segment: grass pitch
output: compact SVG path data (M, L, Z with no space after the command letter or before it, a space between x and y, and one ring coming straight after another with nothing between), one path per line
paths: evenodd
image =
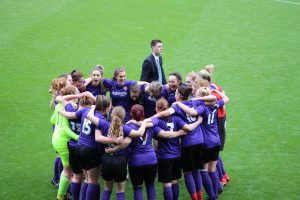
M149 53L149 41L154 38L161 38L164 43L164 67L167 74L174 71L178 71L185 75L192 70L198 70L207 64L214 63L217 67L213 80L224 88L229 98L227 128L227 144L222 155L227 170L233 180L219 199L299 199L300 167L300 152L299 104L300 25L300 0L295 0L287 2L268 0L255 1L237 0L220 1L216 0L204 1L144 1L107 1L81 1L77 0L53 1L18 1L2 0L0 10L1 15L0 45L1 79L0 108L1 112L0 123L1 132L0 159L0 199L55 199L56 191L49 183L52 176L52 167L55 153L51 145L51 131L50 118L52 111L48 107L50 96L48 92L51 79L76 67L88 77L90 68L98 63L106 66L105 77L111 77L115 67L124 66L127 71L127 79L137 80L140 74L142 61ZM189 199L188 194L181 179L180 199ZM127 199L132 199L132 190L129 182L126 192ZM157 199L162 199L161 185L157 183Z

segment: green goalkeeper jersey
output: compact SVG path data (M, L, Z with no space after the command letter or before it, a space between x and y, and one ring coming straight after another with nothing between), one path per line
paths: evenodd
M79 136L70 129L69 123L68 119L60 114L59 115L59 110L64 110L63 104L59 103L55 106L55 110L51 118L51 123L55 125L55 129L53 135L53 140L64 140L69 141L70 139L71 138L75 140L78 140Z

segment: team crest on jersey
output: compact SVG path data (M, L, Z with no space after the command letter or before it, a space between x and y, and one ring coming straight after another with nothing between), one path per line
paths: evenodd
M126 91L129 89L127 88L129 87L125 86L122 88Z

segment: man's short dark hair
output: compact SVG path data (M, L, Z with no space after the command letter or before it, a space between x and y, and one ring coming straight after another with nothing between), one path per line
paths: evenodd
M150 46L151 48L157 44L158 43L162 43L162 41L158 39L154 39L153 41L152 39Z

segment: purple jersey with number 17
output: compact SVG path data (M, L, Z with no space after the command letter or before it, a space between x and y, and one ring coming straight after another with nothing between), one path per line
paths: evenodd
M202 130L200 126L198 126L198 127L191 131L186 134L187 135L182 136L181 145L182 147L195 146L193 145L203 144L204 142L203 134ZM173 113L174 113L182 119L185 123L189 124L193 123L197 121L197 117L195 116L191 116L185 113L177 104L173 105L168 109ZM194 105L192 101L184 101L182 103L191 108L195 106L192 105Z
M130 148L129 152L128 165L131 166L137 166L148 165L157 164L157 158L154 150L152 144L152 140L154 133L152 129L147 127L145 135L146 133L145 141L142 137L134 138L133 137L129 148ZM131 123L124 125L136 130L140 129L138 128L140 127L132 123Z
M219 136L218 131L217 112L218 112L217 109L223 107L224 103L224 102L222 99L221 101L217 101L216 103L218 106L218 108L213 106L209 106L201 105L196 108L197 114L203 117L202 126L203 131L205 140L204 141L204 148L208 149L209 148L213 148L213 147L221 145Z

